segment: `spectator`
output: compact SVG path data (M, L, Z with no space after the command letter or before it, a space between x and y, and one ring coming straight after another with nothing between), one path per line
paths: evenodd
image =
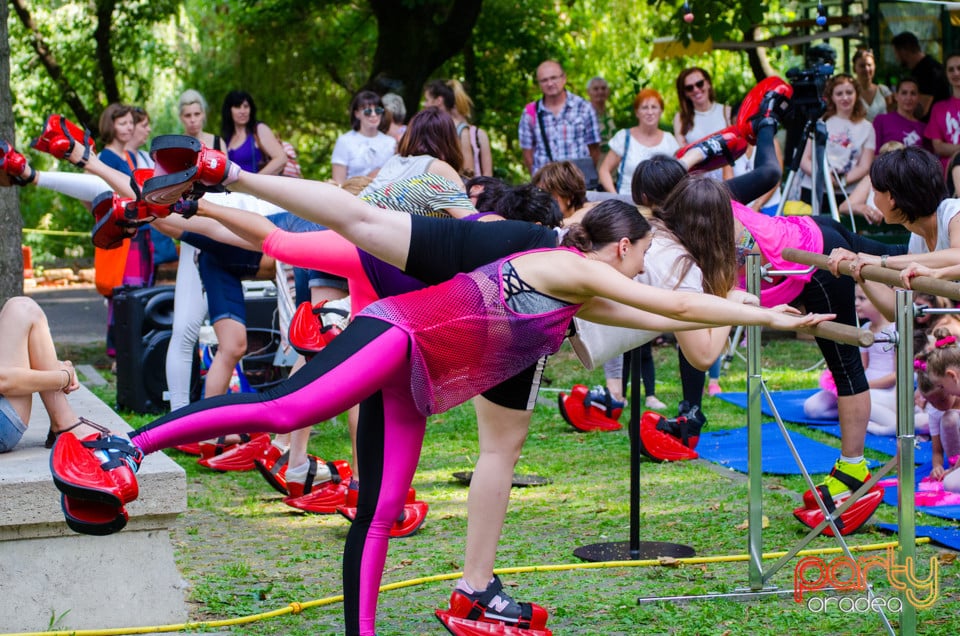
M894 53L900 65L908 70L911 76L916 78L920 94L917 114L917 118L923 121L927 121L932 104L950 98L950 89L944 67L940 62L925 54L921 48L917 36L910 32L902 32L892 39Z
M148 152L141 148L146 145L151 133L150 118L146 110L141 107L132 107L131 111L134 122L134 129L130 140L126 146L127 153L134 158L136 169L154 168L154 163ZM149 241L153 247L153 256L152 260L154 270L152 280L157 281L161 265L177 261L178 257L177 247L173 240L148 226L140 230L149 234Z
M0 454L14 449L29 424L34 393L38 393L50 420L50 429L46 447L51 447L57 435L69 431L81 438L104 429L76 415L65 396L80 387L71 361L59 361L44 312L34 300L21 296L8 299L0 310Z
M608 112L606 107L610 94L609 85L603 77L595 76L589 80L587 87L587 91L589 99L598 120L601 139L601 153L606 153L608 150L608 143L610 139L616 131L616 126L613 115Z
M97 289L107 298L108 314L106 349L108 356L114 357L116 353L114 333L113 290L119 287L148 287L152 285L154 272L153 249L150 232L137 232L132 238L124 239L120 248L109 250L95 248L95 265ZM133 110L130 106L115 103L107 106L100 119L100 135L105 145L98 156L102 163L126 175L131 175L136 167L136 160L126 149L127 144L132 140L135 128Z
M589 103L566 89L566 76L560 62L548 59L539 65L536 72L536 78L542 92L542 98L526 105L519 122L519 140L523 155L523 163L532 176L548 162L566 160L580 160L578 166L582 171L596 165L599 159L601 137L596 115Z
M393 138L399 143L406 128L406 108L403 99L400 95L393 93L387 93L382 96L381 100L384 108L384 114L387 124L386 134Z
M473 103L460 82L454 78L450 80L434 80L425 87L425 105L439 108L450 115L454 121L463 156L463 166L460 173L466 178L477 176L493 176L492 157L489 139L486 132L469 123L472 117Z
M598 170L600 182L605 191L630 196L632 177L637 165L655 154L673 154L679 147L675 138L658 128L664 109L664 100L656 89L647 88L639 92L633 102L633 108L639 125L618 131L610 141L609 151L605 156ZM617 178L615 182L611 174L616 167Z
M951 54L946 61L947 76L951 87L951 95L946 99L935 103L930 110L928 122L924 130L924 136L930 140L934 152L938 157L946 170L952 156L960 150L960 54Z
M133 109L129 106L118 103L112 103L101 114L99 125L100 136L104 146L99 154L100 160L111 167L129 175L136 167L136 161L126 147L133 137L135 124L133 114Z
M374 92L365 90L357 93L351 101L350 108L351 130L338 138L332 154L332 176L335 183L342 184L346 179L356 176L366 176L375 177L380 168L396 152L397 142L395 138L381 132L380 128L385 110L381 98Z
M225 151L221 137L204 131L207 122L208 104L202 94L193 89L188 89L181 94L179 101L179 118L183 127L184 134L195 137L207 147L218 150Z
M889 87L874 82L876 67L874 55L871 49L862 48L857 50L853 57L853 62L856 79L859 88L860 98L866 108L866 118L872 122L877 115L887 112L892 104L892 94Z
M846 197L845 193L853 190L858 182L868 175L875 153L875 136L873 126L865 117L866 109L859 97L858 86L851 75L839 74L828 79L825 91L827 106L823 119L826 123L828 138L826 145L826 160L829 176L840 189L836 193L836 204L842 203ZM801 183L801 200L811 204L813 183L811 176L813 168L812 147L808 142L801 160L801 168L804 174ZM829 213L829 205L825 193L820 205L820 213Z
M152 168L154 164L148 152L142 149L146 144L150 136L151 130L150 119L149 115L143 107L132 107L131 110L134 122L134 129L130 139L126 145L125 149L134 159L135 164L137 168Z
M728 127L731 121L731 107L717 102L710 74L704 69L697 67L688 67L679 74L675 82L679 105L679 110L673 121L674 134L678 143L682 147ZM722 180L723 176L721 168L705 173L713 179Z
M281 174L288 161L288 156L273 132L267 125L257 119L257 108L252 96L244 91L237 90L229 92L223 103L221 136L226 141L228 158L246 171L275 175Z
M924 124L917 119L915 115L919 97L919 91L917 83L913 78L904 78L898 82L893 98L895 108L892 112L879 114L873 121L876 138L876 145L878 149L888 142L894 141L899 142L906 146L923 146L927 143L924 138Z

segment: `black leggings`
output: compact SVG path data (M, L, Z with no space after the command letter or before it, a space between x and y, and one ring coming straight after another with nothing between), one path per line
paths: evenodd
M855 307L855 280L848 276L835 277L828 270L818 270L804 288L797 300L802 303L808 312L837 314L836 323L857 326L857 317ZM834 378L839 396L857 395L870 389L864 373L860 352L857 346L839 343L832 340L817 338L816 341ZM822 215L813 217L823 235L823 254L829 254L835 247L877 255L887 254L896 255L906 253L906 245L890 245L855 234L831 218Z

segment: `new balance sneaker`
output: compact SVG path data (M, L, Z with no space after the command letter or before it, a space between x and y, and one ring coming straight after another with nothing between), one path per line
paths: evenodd
M452 617L522 629L543 630L546 626L549 614L543 607L530 603L518 603L504 591L500 578L495 575L486 590L470 592L457 588L451 594L449 610L445 614ZM438 617L442 618L438 611Z

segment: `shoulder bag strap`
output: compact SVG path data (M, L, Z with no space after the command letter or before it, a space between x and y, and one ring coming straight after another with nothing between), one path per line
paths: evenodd
M629 149L630 139L631 138L630 129L625 129L626 137L625 146L618 171L618 176L616 186L616 193L619 194L624 174L625 163Z
M554 161L542 118L539 114L539 108L542 103L542 99L537 101L537 107L535 111L537 122L538 122L545 149L550 162Z

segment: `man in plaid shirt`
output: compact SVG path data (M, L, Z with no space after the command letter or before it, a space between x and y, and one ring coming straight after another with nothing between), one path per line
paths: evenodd
M552 59L539 64L536 76L543 95L541 99L527 105L520 119L519 128L519 138L524 164L532 175L548 162L590 158L595 165L599 158L601 140L598 120L590 102L566 90L566 76L560 64Z

